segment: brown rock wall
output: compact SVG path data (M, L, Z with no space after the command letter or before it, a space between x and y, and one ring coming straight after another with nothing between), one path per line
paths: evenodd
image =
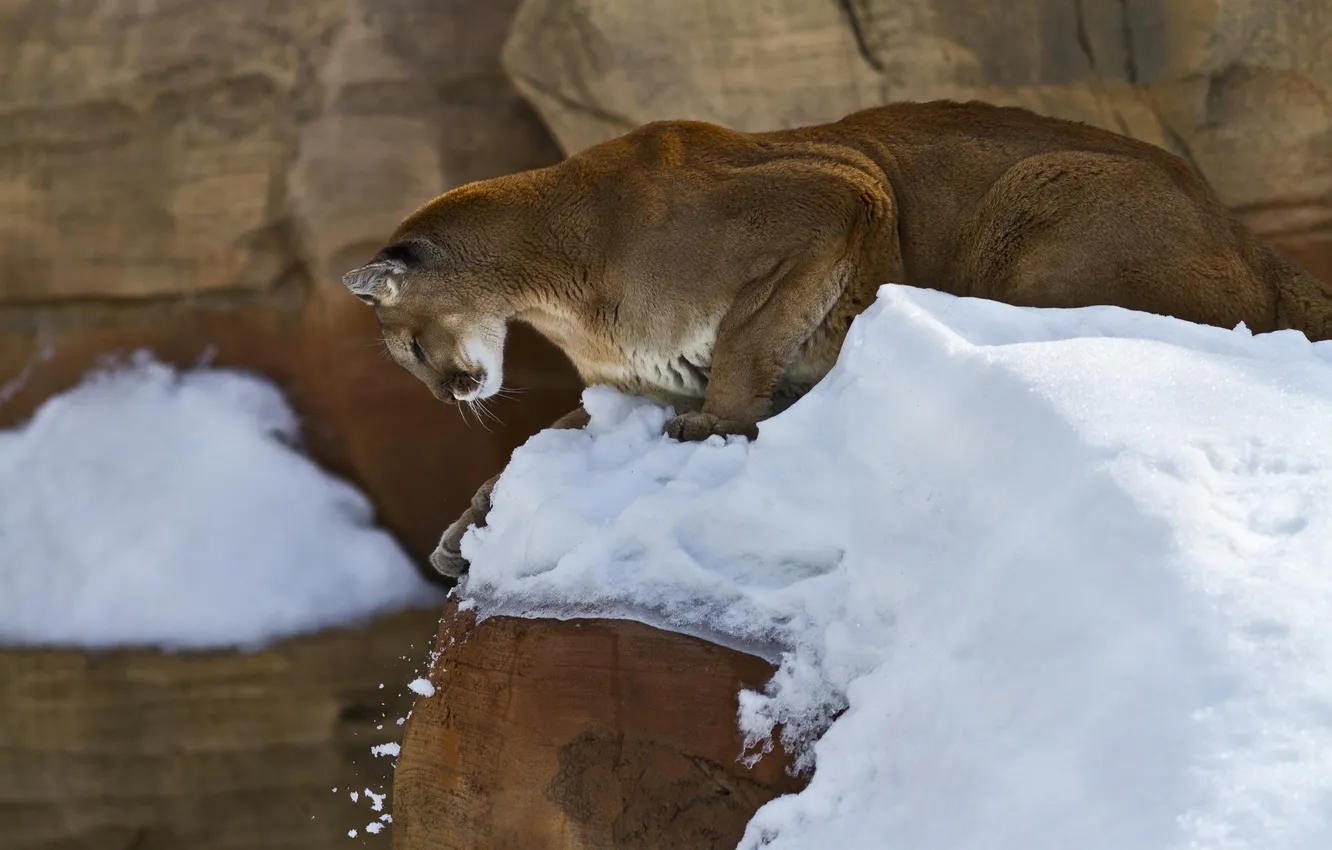
M72 297L119 298L230 291L265 291L293 276L322 284L334 279L347 259L386 236L404 215L440 191L470 180L549 163L559 154L503 75L497 53L515 2L316 0L142 3L108 0L53 4L40 0L15 0L0 6L0 302L43 302Z
M1332 5L1323 0L1197 0L1093 2L1086 0L1040 0L1028 3L981 3L974 0L849 0L816 4L800 0L647 0L629 5L610 0L524 0L504 50L505 66L569 152L655 119L695 117L753 131L835 120L852 111L895 100L980 99L1101 126L1161 145L1188 159L1253 228L1299 253L1316 254L1315 268L1332 264L1325 243L1332 235Z
M535 620L499 617L480 622L450 603L441 622L430 678L438 690L417 698L406 729L394 785L394 847L404 850L648 850L652 848L732 850L757 807L778 795L798 791L804 782L787 774L789 762L779 748L749 769L737 760L744 745L735 720L740 689L762 687L774 670L765 660L627 620Z
M346 835L376 818L366 799L352 803L349 791L388 792L392 776L391 759L372 757L370 746L399 739L402 729L393 722L411 706L405 685L416 673L437 623L436 610L398 614L357 629L338 630L281 643L259 653L125 651L105 653L0 649L0 843L8 850L72 850L76 848L135 848L139 850L290 850L353 845Z

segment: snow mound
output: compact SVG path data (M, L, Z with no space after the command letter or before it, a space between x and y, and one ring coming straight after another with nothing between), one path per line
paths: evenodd
M462 592L481 615L630 617L765 653L781 666L764 693L743 693L739 721L755 747L776 729L816 767L807 790L765 805L750 825L742 847L1033 850L1154 850L1168 848L1332 848L1332 346L1289 331L1260 337L1111 308L1037 311L890 285L853 327L836 368L808 397L762 425L759 439L680 444L660 436L667 410L601 388L585 393L592 422L585 431L545 431L517 451L496 489L488 527L469 531L462 549L473 565Z
M216 368L179 372L141 354L119 367L92 373L78 387L48 400L23 428L0 432L0 643L99 647L156 646L174 649L232 646L252 648L278 638L354 622L409 605L440 601L390 536L372 525L372 506L355 488L327 474L293 448L299 422L276 387L257 377Z

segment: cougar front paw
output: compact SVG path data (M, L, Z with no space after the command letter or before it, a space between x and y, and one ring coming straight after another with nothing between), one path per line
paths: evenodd
M429 559L435 570L445 577L457 578L467 572L469 564L461 553L461 540L471 526L484 527L489 510L491 493L497 478L492 478L484 484L473 497L472 506L466 511L445 530L439 543Z
M467 572L469 565L458 550L441 541L429 558L431 566L442 576L449 578L457 579Z
M753 440L757 435L757 423L734 420L721 419L712 414L694 411L682 414L665 423L664 432L669 436L682 441L702 441L713 435L727 436L732 435L743 435Z
M430 557L430 562L436 571L445 577L458 578L468 570L468 563L460 552L461 540L472 525L484 525L484 517L479 517L474 509L469 509L445 530L438 545Z

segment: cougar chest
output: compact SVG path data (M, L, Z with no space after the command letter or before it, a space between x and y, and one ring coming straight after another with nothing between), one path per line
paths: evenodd
M626 367L635 382L641 385L644 392L659 391L672 396L681 396L701 399L705 394L711 369L713 350L715 346L715 329L707 328L681 338L674 346L643 345L626 350Z

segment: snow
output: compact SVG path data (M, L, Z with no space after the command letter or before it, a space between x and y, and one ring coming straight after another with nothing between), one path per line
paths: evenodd
M427 679L419 677L408 683L409 690L421 696L430 697L434 695L436 690L433 684Z
M758 652L781 665L763 693L742 693L739 722L757 751L776 730L814 771L807 790L771 801L753 817L741 847L813 850L828 848L1161 850L1183 848L1332 848L1332 347L1290 331L1259 336L1111 308L1036 311L890 285L853 327L836 368L810 395L761 426L759 439L680 444L659 434L669 411L601 387L584 394L591 421L584 431L543 431L517 451L495 490L487 527L468 531L462 550L473 566L460 592L479 615L629 617Z
M374 757L387 756L396 757L400 754L401 748L399 743L395 742L390 742L377 745L371 747L371 752Z
M382 812L384 808L384 802L387 797L387 793L377 793L368 788L364 788L364 793L367 799L371 801L371 809L375 812Z
M367 787L363 791L364 800L368 802L372 813L376 813L371 821L364 825L363 831L371 835L379 834L389 824L393 821L392 815L384 811L388 795L387 791L380 794ZM352 802L358 802L362 795L354 791L350 793ZM350 830L349 837L356 837L357 830Z
M93 647L152 646L174 649L239 646L252 649L279 638L357 622L406 606L438 604L439 594L425 582L392 538L372 524L372 506L355 488L323 471L296 449L300 424L278 389L259 377L223 369L176 370L140 353L126 362L94 372L74 389L48 400L22 428L0 432L0 643Z

